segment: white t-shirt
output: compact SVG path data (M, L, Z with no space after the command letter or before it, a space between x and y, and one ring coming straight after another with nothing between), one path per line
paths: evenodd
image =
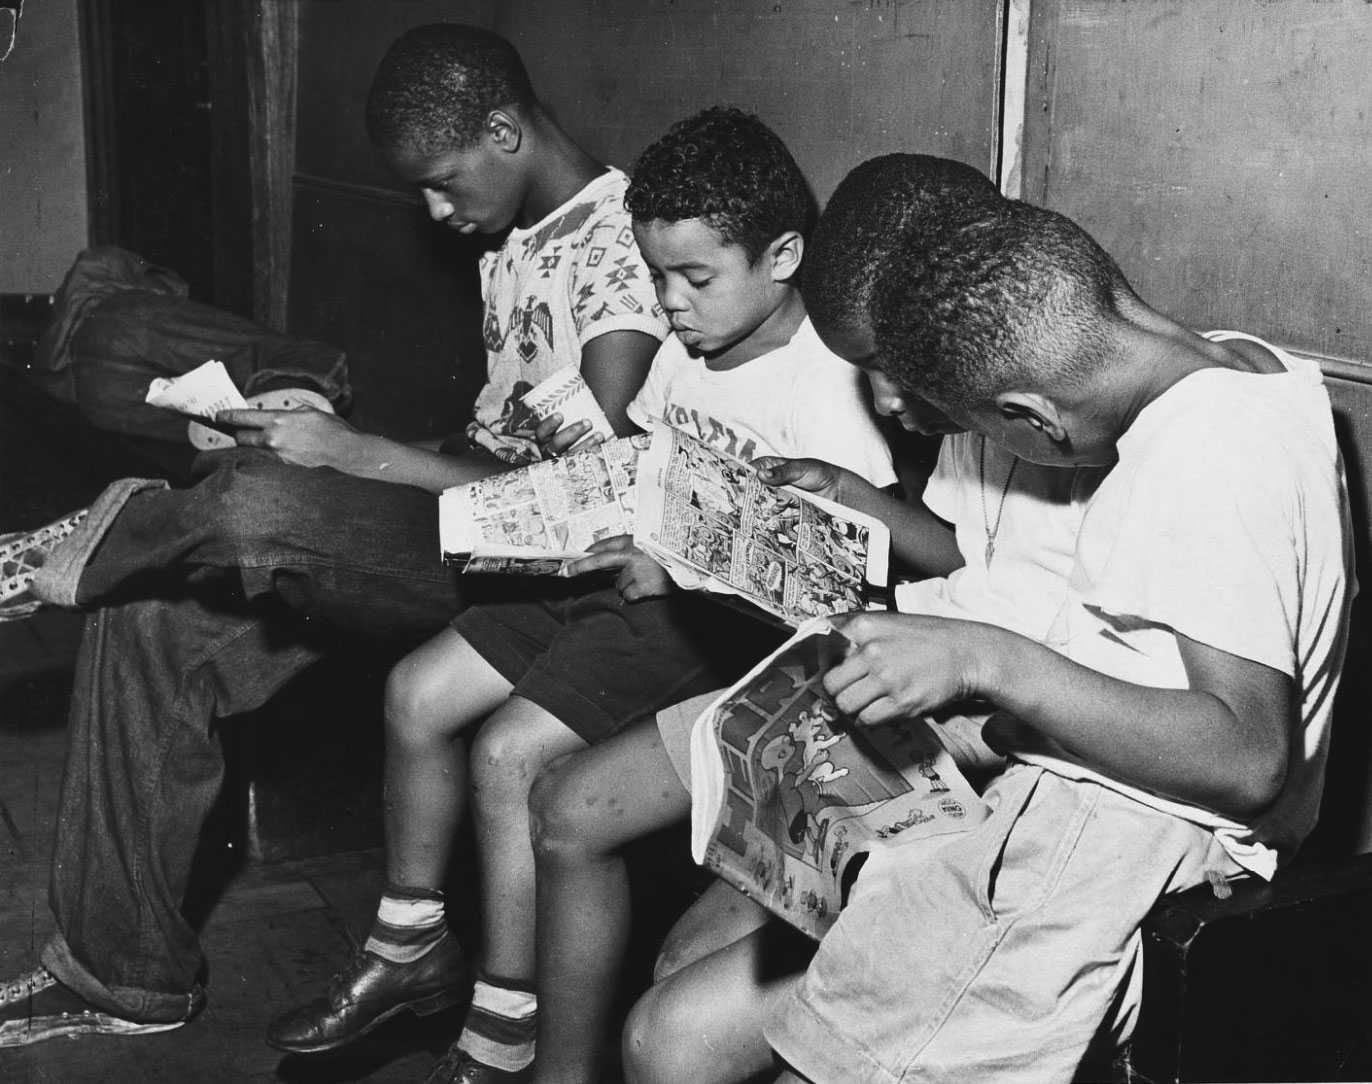
M1066 468L1042 466L1018 459L978 434L960 433L943 438L936 467L924 490L922 501L936 516L952 524L965 565L947 576L902 584L896 588L897 608L904 612L987 622L1042 641L1065 599L1078 534L1087 504L1108 468ZM994 530L994 557L987 563L987 541Z
M487 357L487 382L478 395L467 437L509 463L527 463L541 458L533 438L534 418L519 398L562 367L580 364L582 348L594 338L612 331L637 330L661 340L669 330L631 231L631 220L622 203L628 180L622 172L611 168L587 184L576 195L529 228L513 228L499 250L483 255L480 265L484 311L483 334Z
M1212 332L1209 340L1249 339L1271 350L1288 369L1285 374L1259 374L1214 368L1191 373L1146 406L1118 443L1119 460L1098 487L1082 521L1067 598L1045 641L1076 662L1129 682L1160 688L1188 688L1177 634L1283 672L1295 681L1299 719L1285 783L1275 804L1248 825L1144 791L1059 757L1025 753L1021 758L1073 779L1092 779L1145 804L1210 828L1237 863L1268 878L1311 830L1319 808L1333 702L1343 660L1352 594L1352 545L1343 475L1327 396L1317 365L1236 333Z
M1108 468L1068 468L1041 466L1018 458L978 434L958 433L943 438L936 466L921 499L934 514L952 524L965 565L946 576L899 584L894 593L900 612L987 622L1042 642L1066 598L1078 534L1088 502ZM932 717L933 730L962 769L984 771L1000 765L1003 759L986 745L981 733L989 713L967 714L957 707ZM994 556L987 562L987 541L994 534Z
M628 416L643 429L660 419L719 450L746 462L761 456L814 457L850 469L880 488L896 482L889 447L876 426L866 382L859 370L832 353L822 342L806 317L787 344L727 371L711 371L699 357L692 357L676 336L669 336L658 350L644 384L628 408Z

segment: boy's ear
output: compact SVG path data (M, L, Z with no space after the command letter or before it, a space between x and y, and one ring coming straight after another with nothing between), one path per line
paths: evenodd
M767 251L771 261L771 276L774 281L781 282L789 281L798 271L803 257L804 243L803 236L797 231L786 231L773 240L770 244Z
M994 401L996 410L1008 421L1023 423L1040 432L1056 445L1068 444L1069 433L1064 416L1053 400L1035 392L1006 391L996 395Z
M522 126L516 116L499 108L488 113L485 124L485 136L499 149L509 153L517 152L522 142Z

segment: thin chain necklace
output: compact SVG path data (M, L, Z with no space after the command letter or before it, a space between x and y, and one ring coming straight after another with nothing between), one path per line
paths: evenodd
M1004 511L1009 489L1019 462L1017 457L1013 458L1003 485L993 524L989 516L986 499L986 482L985 465L987 440L983 435L981 440L979 462L980 499L983 522L987 539L985 550L985 563L989 567L994 555L996 542Z

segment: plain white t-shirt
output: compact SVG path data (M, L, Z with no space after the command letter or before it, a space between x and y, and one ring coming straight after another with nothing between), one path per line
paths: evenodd
M693 357L675 335L669 335L656 354L644 384L626 411L632 421L645 430L658 419L745 463L761 456L813 457L850 469L880 488L896 482L889 446L876 426L870 395L861 372L827 349L806 317L788 343L730 370L714 371L700 357Z
M1077 662L1129 682L1161 688L1188 688L1177 634L1288 674L1295 682L1298 716L1286 781L1275 804L1248 825L1113 780L1067 758L1025 753L1020 758L1071 778L1091 779L1155 808L1209 827L1239 865L1268 878L1313 827L1322 793L1331 711L1343 660L1352 594L1352 544L1344 481L1327 394L1317 365L1239 333L1211 332L1209 340L1250 339L1269 349L1288 369L1283 374L1259 374L1216 368L1191 373L1146 406L1118 443L1118 461L1098 487L1083 517L1068 594L1045 642Z

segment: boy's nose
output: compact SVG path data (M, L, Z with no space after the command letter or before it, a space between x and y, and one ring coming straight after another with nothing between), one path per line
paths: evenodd
M904 413L906 409L906 405L900 394L880 392L874 395L874 406L878 414L889 417L896 417Z
M422 192L428 212L433 220L437 222L445 222L454 212L454 207L452 203L442 192L423 188Z

